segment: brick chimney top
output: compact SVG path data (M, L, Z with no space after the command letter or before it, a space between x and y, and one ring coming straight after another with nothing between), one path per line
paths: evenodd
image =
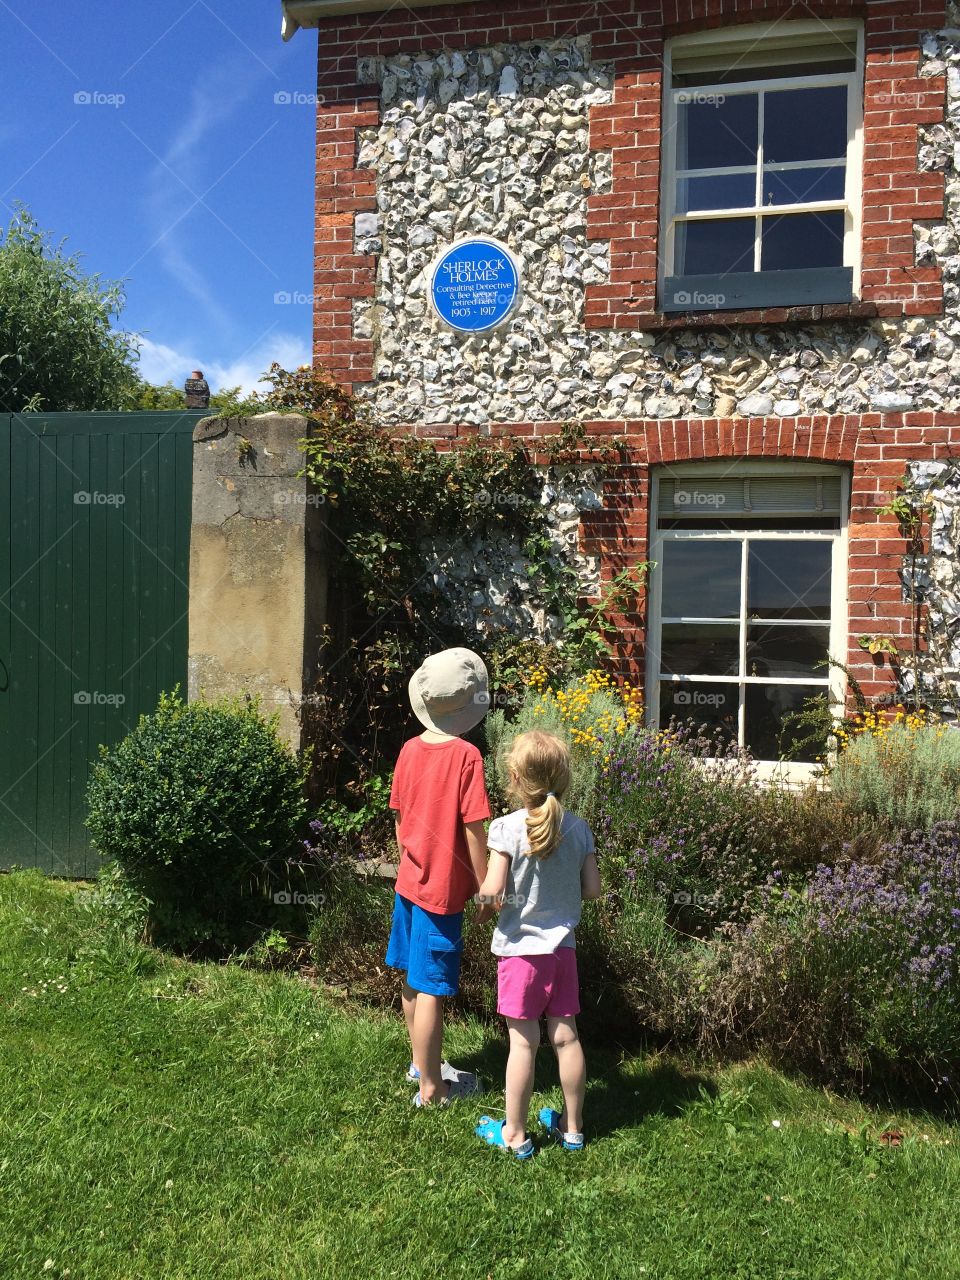
M210 391L209 386L200 370L194 370L185 381L184 388L187 408L205 409L209 407L210 397Z

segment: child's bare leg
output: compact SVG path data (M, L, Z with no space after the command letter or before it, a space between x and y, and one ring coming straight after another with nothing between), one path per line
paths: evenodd
M414 1024L418 994L405 980L402 991L402 1002L404 1018L411 1047L411 1058L417 1066L414 1051Z
M503 1132L504 1142L510 1146L519 1146L526 1139L526 1125L533 1088L535 1062L540 1039L539 1019L522 1020L507 1018L510 1048L506 1072L506 1121Z
M582 1117L586 1079L586 1069L585 1060L574 1017L547 1018L548 1036L557 1056L560 1079L564 1100L564 1111L560 1121L564 1132L582 1132Z
M413 1059L420 1072L420 1095L422 1101L428 1103L446 1096L448 1087L441 1077L444 997L418 992L415 996L415 1005L412 1037Z

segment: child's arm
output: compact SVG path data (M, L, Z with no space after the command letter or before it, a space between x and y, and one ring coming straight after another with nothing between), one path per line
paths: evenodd
M480 905L477 918L479 923L486 923L500 908L506 888L510 863L510 856L502 852L491 848L487 871L478 891L477 898Z
M474 874L479 885L483 882L487 874L487 840L484 820L464 823L467 848Z
M599 898L602 892L600 874L595 854L590 854L585 858L581 871L581 895L584 900L594 900Z
M499 907L506 888L510 862L510 856L498 850L490 850L491 855L485 877L480 886L477 896L479 901L483 904L488 904Z

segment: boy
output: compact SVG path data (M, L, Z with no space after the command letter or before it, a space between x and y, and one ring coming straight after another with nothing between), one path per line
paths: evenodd
M486 839L483 821L491 816L480 751L460 738L482 720L489 708L488 675L481 657L466 648L454 648L428 657L409 681L409 695L413 711L426 731L405 743L398 757L390 799L401 858L397 879L394 915L385 963L404 971L403 1008L412 1051L412 1065L407 1077L420 1082L414 1105L435 1104L479 1090L477 1078L441 1062L444 998L458 994L464 907L486 876Z

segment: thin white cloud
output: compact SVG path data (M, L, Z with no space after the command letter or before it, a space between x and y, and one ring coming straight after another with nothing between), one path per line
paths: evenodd
M148 382L160 385L170 380L179 388L195 368L203 372L213 392L239 385L244 393L268 391L268 385L258 381L274 360L289 370L311 362L309 343L296 335L272 333L262 339L252 348L236 359L224 361L213 360L209 349L179 349L139 336L140 352L139 373Z
M215 282L208 278L196 249L196 239L184 235L191 217L210 218L212 213L200 202L230 168L236 155L215 144L211 134L223 129L251 94L262 90L262 72L252 71L243 55L235 52L217 65L208 66L193 88L186 114L160 155L141 138L139 142L157 158L146 179L146 206L154 238L150 251L156 250L170 276L200 307L208 320L223 335L233 329L233 320L219 299ZM242 241L236 249L243 254Z

